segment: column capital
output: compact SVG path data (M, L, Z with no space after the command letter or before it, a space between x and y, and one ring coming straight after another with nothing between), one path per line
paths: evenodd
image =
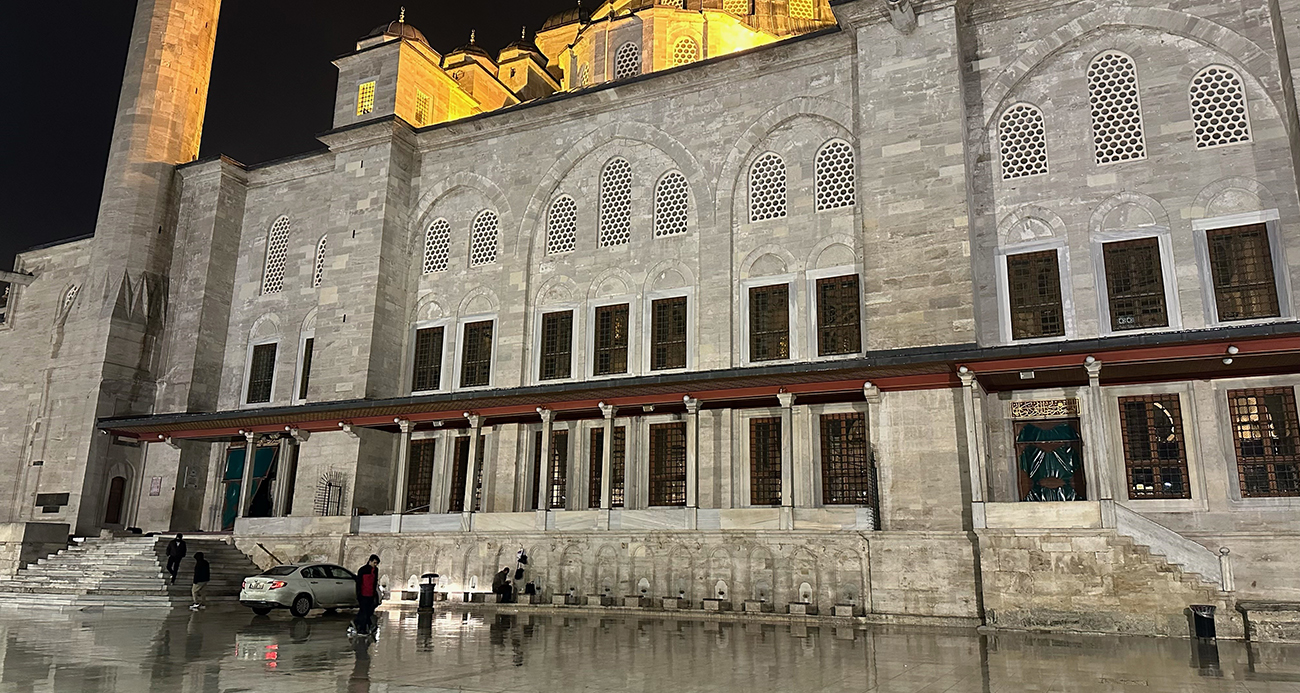
M864 383L863 388L864 397L867 402L873 404L879 404L882 399L882 394L878 387L873 383L869 381Z
M781 408L790 409L794 404L796 399L796 395L790 392L781 391L776 394Z
M604 418L611 419L615 417L618 411L618 406L610 405L604 402L600 402L598 406Z
M550 424L554 422L555 414L552 410L542 407L538 407L536 411L541 418L544 424Z
M702 407L702 403L699 399L691 397L690 395L685 395L683 399L687 412L692 415L697 415Z
M1084 366L1088 374L1091 385L1097 385L1101 369L1103 365L1101 361L1092 356L1088 356L1085 360Z
M415 427L414 423L408 419L395 418L395 420L402 434L409 435Z
M483 425L484 417L480 415L469 412L465 412L464 416L468 421L471 427L476 430L480 429Z
M246 430L241 432L249 445L256 445L262 437L261 434L251 431Z

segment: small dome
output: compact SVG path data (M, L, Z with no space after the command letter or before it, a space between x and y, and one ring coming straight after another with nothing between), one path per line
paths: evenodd
M542 26L541 31L544 31L576 22L580 22L587 23L590 19L589 12L579 7L575 7L555 14L548 18Z
M397 20L377 27L365 36L362 40L384 37L388 37L418 41L426 45L430 45L425 36L418 29L402 20Z

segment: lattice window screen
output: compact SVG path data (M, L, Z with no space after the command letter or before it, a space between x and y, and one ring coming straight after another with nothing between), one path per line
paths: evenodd
M631 213L631 190L632 180L631 167L627 160L622 158L615 158L606 164L601 175L600 243L601 248L627 244L630 239Z
M683 37L675 43L673 51L673 65L676 66L686 65L697 60L699 56L699 48L697 43L690 37Z
M1107 285L1107 294L1112 330L1122 330L1163 327L1168 325L1168 319L1158 238L1146 238L1103 244L1104 269Z
M1118 403L1121 417L1123 448L1126 470L1128 474L1128 495L1130 499L1149 498L1190 498L1188 467L1185 451L1179 398L1177 393L1120 398Z
M781 419L777 417L750 419L750 504L755 506L772 505L781 505L782 501Z
M263 284L263 294L277 293L283 290L287 260L287 254L289 235L291 225L288 217L280 217L273 224L268 235L267 251L265 264Z
M723 7L725 11L734 14L744 16L751 14L751 0L724 0Z
M787 180L786 167L782 158L777 154L770 152L759 157L751 167L749 179L750 221L755 222L770 219L786 217L786 188Z
M357 116L366 115L374 112L376 82L372 81L360 84L358 88L357 107Z
M1116 51L1107 51L1096 57L1090 65L1087 74L1088 78L1096 163L1101 164L1143 159L1146 155L1136 67L1131 58Z
M813 0L788 0L789 16L798 19L817 19L816 7Z
M327 250L327 236L322 236L318 243L317 248L313 274L313 288L318 287L322 284Z
M576 245L577 209L575 200L567 194L553 201L548 216L547 254L558 254L573 251Z
M617 51L615 57L615 68L614 79L619 80L640 75L642 71L640 50L637 44L629 42L622 45Z
M1207 148L1251 141L1251 135L1247 103L1243 83L1238 73L1226 67L1213 65L1204 69L1193 78L1190 89L1189 97L1198 148Z
M662 237L685 233L688 229L689 215L689 186L684 176L677 172L670 172L663 177L656 186L654 210L654 237Z
M650 424L649 459L649 506L686 506L686 473L687 469L686 424L681 422Z
M1300 495L1300 420L1297 416L1295 395L1292 387L1234 390L1227 393L1232 421L1239 480L1242 495L1246 497L1291 496Z
M1023 339L1060 336L1065 334L1058 256L1056 250L1044 251L1007 256L1007 267L1012 335L1013 339Z
M494 322L489 320L466 324L464 328L462 362L461 387L472 387L485 386L490 385L493 342Z
M1225 321L1279 317L1280 312L1267 224L1254 224L1245 226L1217 229L1206 232L1211 272L1219 321Z
M815 166L815 187L816 207L818 211L852 206L856 203L855 190L855 161L853 147L843 140L831 140L824 145L816 155Z
M432 223L426 234L423 264L423 275L447 270L449 266L450 234L450 226L448 221L444 219L438 219Z
M542 315L542 324L540 367L539 379L544 380L569 378L571 374L573 311L562 311Z
M477 266L496 262L498 253L498 228L499 224L497 215L488 209L479 214L473 223L470 258L470 266Z
M999 119L999 139L1002 179L1007 180L1048 173L1048 162L1046 146L1044 117L1041 110L1032 104L1020 103L1008 108Z

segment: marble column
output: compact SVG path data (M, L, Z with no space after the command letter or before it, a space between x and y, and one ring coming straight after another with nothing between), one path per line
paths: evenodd
M980 431L975 412L977 399L976 389L979 385L974 373L964 366L959 369L959 377L963 386L963 402L968 473L970 479L973 528L980 529L986 527L984 503L987 484L987 473L982 432Z
M1109 454L1110 450L1106 411L1099 379L1103 363L1090 355L1085 361L1085 367L1089 380L1087 403L1088 418L1086 427L1087 435L1086 443L1091 449L1090 454L1085 450L1086 457L1092 460L1091 469L1084 468L1087 475L1088 499L1100 501L1103 527L1115 527L1114 504L1114 495Z
M260 435L246 430L244 434L246 441L245 458L240 490L239 505L236 517L245 517L248 508L250 487L252 482L252 477L258 443L261 437Z
M782 391L776 394L781 408L780 419L781 449L780 453L781 473L781 506L779 522L779 528L787 530L794 528L793 512L794 502L794 453L793 407L796 397L793 393Z
M602 402L598 405L604 418L603 431L601 480L601 509L608 509L612 507L612 464L614 435L615 428L614 423L618 408Z
M288 476L291 472L290 456L293 448L293 439L287 435L280 439L278 457L276 463L276 475L273 498L273 509L272 516L277 517L283 517L287 490L290 484Z
M398 454L396 459L397 467L395 478L395 485L392 495L392 506L394 515L400 515L406 513L408 501L408 480L411 446L411 435L415 425L411 421L404 419L396 419L400 432L400 438Z
M536 506L538 511L544 513L550 509L549 505L551 496L550 484L552 477L551 468L552 427L554 419L554 412L544 408L537 408L542 421L542 429L541 462L538 466L538 473L539 477L536 481L537 502Z
M702 404L699 400L688 395L683 398L686 408L686 444L687 448L686 491L686 508L698 508L699 486L699 414Z
M470 425L470 445L466 473L467 471L463 509L464 514L474 513L477 509L474 504L476 492L476 480L478 476L478 458L481 447L480 439L484 416L467 413L465 415Z

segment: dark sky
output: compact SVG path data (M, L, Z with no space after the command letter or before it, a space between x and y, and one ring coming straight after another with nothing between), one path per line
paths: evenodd
M62 3L7 3L5 41L0 43L0 64L6 65L5 104L0 114L0 269L11 269L15 253L30 246L93 233L135 4L132 0L73 0ZM223 0L201 156L224 154L249 165L321 147L313 136L330 128L337 72L330 60L355 48L355 41L377 25L397 18L402 0ZM525 25L532 36L548 15L576 4L576 0L502 0L456 3L445 0L405 0L407 21L425 33L434 48L444 53L467 42L470 30L477 29L478 44L494 52L518 37Z

